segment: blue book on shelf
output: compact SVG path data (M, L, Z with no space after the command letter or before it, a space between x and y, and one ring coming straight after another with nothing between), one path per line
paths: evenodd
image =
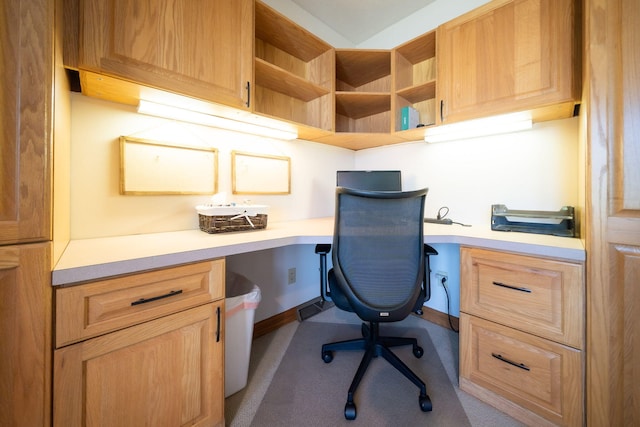
M409 106L401 107L401 130L406 130L416 128L419 123L419 114L417 110Z

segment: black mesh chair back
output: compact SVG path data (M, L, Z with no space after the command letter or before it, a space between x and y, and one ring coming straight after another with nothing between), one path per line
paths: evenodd
M333 245L333 267L337 282L352 308L362 320L384 322L402 320L412 311L421 289L424 271L423 232L424 203L427 190L407 192L376 192L339 188L336 192L336 209Z
M404 345L412 345L414 357L422 357L423 351L415 338L380 336L379 323L403 320L424 301L423 281L425 273L425 255L423 229L424 205L427 189L405 192L376 192L337 187L336 192L336 209L332 256L333 267L327 275L332 300L339 309L356 313L363 321L361 338L322 345L322 358L327 364L333 360L334 351L347 350L364 350L364 355L349 389L345 409L345 418L351 420L356 419L355 392L371 361L378 356L382 356L420 389L419 404L422 411L431 411L432 407L424 382L403 363L389 348Z

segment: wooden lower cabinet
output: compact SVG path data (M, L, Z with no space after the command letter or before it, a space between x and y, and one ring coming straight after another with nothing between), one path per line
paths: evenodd
M582 426L584 422L584 298L584 266L580 263L462 246L461 253L460 372L460 388L530 426Z
M179 308L174 313L144 321L56 349L54 353L53 426L58 427L89 426L106 426L133 427L144 426L165 427L182 426L224 426L224 298L219 299L185 309ZM140 282L140 276L155 275L158 271L129 276L134 283ZM166 304L166 298L150 301L149 306ZM220 262L209 263L214 270L220 267ZM163 270L170 276L175 268ZM117 281L127 281L127 276ZM174 303L180 307L180 299ZM149 310L143 306L139 310ZM222 281L217 287L224 286Z
M6 246L0 246L0 427L37 427L50 425L51 401L51 324L52 288L50 282L51 246L49 242Z
M224 377L222 362L223 350L219 327L221 302L199 307L56 350L54 354L54 426L180 426L184 425L205 426L223 425Z
M462 356L460 360L461 389L473 394L483 388L481 393L485 398L491 396L490 403L498 401L498 407L508 402L510 406L519 406L532 412L519 411L521 420L533 425L581 425L583 403L582 382L582 356L581 351L495 323L461 313L460 322L460 347Z

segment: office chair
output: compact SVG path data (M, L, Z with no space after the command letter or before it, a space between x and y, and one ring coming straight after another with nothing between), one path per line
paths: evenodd
M423 223L424 205L427 189L404 192L377 192L337 187L336 192L336 207L332 254L333 267L328 274L328 284L333 302L340 309L356 313L363 322L361 330L362 338L325 344L322 347L322 359L327 363L332 362L334 350L365 350L364 355L348 391L344 414L347 420L354 420L357 414L354 394L373 357L382 356L420 389L418 401L421 411L432 411L432 406L424 382L403 363L389 348L394 346L411 345L414 356L420 358L424 352L415 338L381 336L379 326L380 322L393 322L403 320L424 301L425 249L423 242Z

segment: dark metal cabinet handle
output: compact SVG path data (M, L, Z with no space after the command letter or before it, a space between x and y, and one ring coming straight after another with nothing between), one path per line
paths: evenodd
M509 364L518 368L528 371L530 371L530 368L523 363L519 363L515 362L503 357L502 355L494 353L492 353L492 356L497 359L501 361Z
M250 107L250 88L250 83L248 80L246 85L247 95L247 99L246 106L249 107Z
M216 342L220 342L221 328L221 311L220 307L217 307L217 313L216 311L217 319L216 338Z
M181 294L184 291L180 290L173 290L166 294L153 297L149 298L141 298L135 301L131 302L131 306L133 306L143 304L162 299Z
M529 289L524 287L520 287L509 285L499 282L497 282L493 281L492 283L497 286L519 291L529 293L533 292Z
M443 113L444 104L444 100L441 100L440 103L440 110L441 122L445 121L444 120Z

